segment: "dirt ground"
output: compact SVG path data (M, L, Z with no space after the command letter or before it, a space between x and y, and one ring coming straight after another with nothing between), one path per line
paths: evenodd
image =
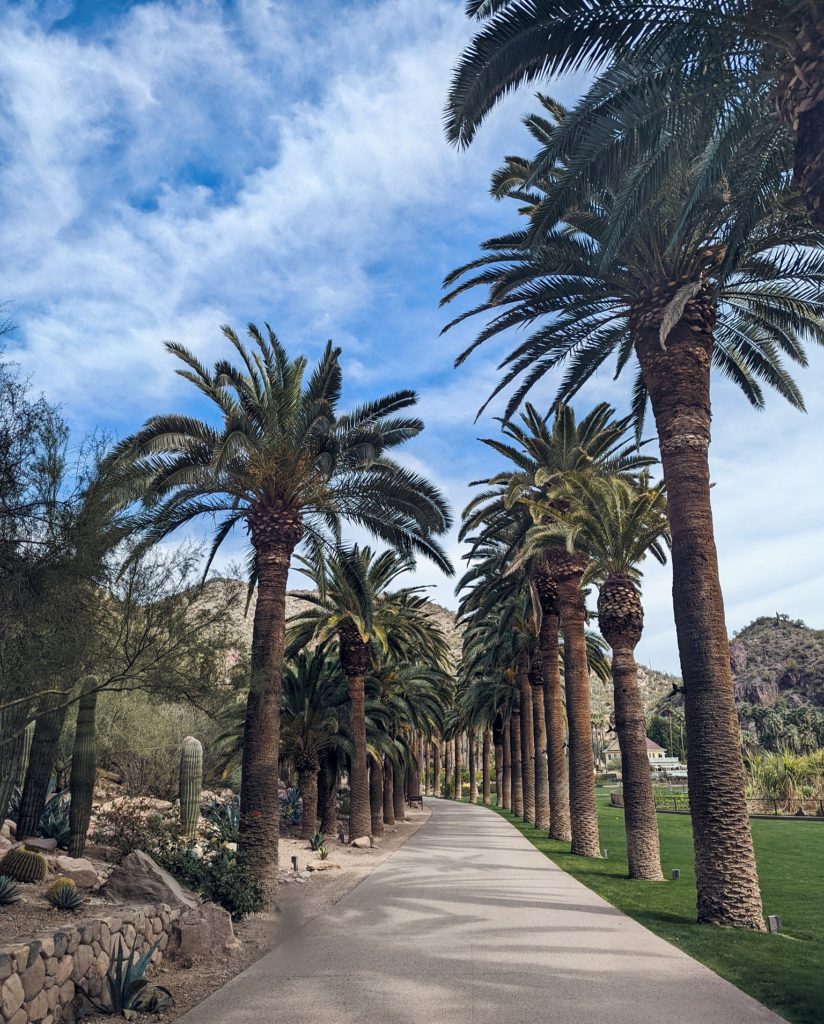
M239 948L219 955L187 962L164 962L151 979L171 990L175 1000L175 1008L162 1016L164 1021L173 1020L188 1011L229 980L250 966L271 949L288 939L294 931L321 914L325 913L406 842L429 818L432 811L408 809L406 821L387 828L384 836L371 849L358 849L330 843L328 860L322 863L318 854L309 850L307 841L283 838L278 845L281 869L290 868L292 855L298 856L298 875L282 870L277 913L252 915L235 925L235 930L240 943ZM311 871L306 868L324 864L337 866ZM147 1022L157 1018L146 1016L138 1019Z

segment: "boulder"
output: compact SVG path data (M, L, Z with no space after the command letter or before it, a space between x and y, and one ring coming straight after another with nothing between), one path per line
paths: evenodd
M361 849L371 848L372 844L371 838L367 836L363 836L355 839L351 842L351 846Z
M164 903L174 906L183 906L193 909L200 905L200 901L196 894L185 888L143 851L134 851L125 857L110 875L102 891L107 895L115 899L140 904L153 904Z
M187 910L182 913L175 927L178 942L177 951L184 956L195 957L213 955L215 951L236 948L239 944L234 934L230 914L224 909L212 904L206 904L195 910Z
M100 883L96 870L90 861L85 858L74 858L64 855L56 857L55 864L56 870L60 875L70 878L80 888L95 888Z
M340 864L333 862L327 860L308 864L307 867L307 872L322 872L340 868Z
M23 839L23 843L28 849L44 853L53 853L57 848L57 840L53 838L35 837L27 837Z

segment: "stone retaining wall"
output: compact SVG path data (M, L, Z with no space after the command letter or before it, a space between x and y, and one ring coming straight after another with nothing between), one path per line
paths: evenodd
M156 964L164 955L187 944L185 934L190 933L189 944L199 933L200 923L211 934L225 929L228 913L208 905L194 910L161 904L157 906L121 908L110 916L78 921L21 943L0 947L0 1011L3 1021L11 1024L73 1024L75 1017L74 1002L77 982L96 1000L104 993L110 956L116 953L121 939L127 956L135 941L138 955L159 943L151 961Z

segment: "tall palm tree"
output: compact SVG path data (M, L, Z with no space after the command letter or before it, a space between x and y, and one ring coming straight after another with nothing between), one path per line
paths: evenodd
M703 158L702 182L720 180L731 152L746 150L756 154L753 188L759 187L790 154L800 191L814 223L824 229L824 65L821 60L824 20L818 5L782 0L684 0L668 4L655 0L575 0L562 4L516 0L467 0L467 15L485 23L461 56L454 74L446 110L446 133L453 143L468 146L485 116L500 99L520 85L581 68L607 68L585 104L589 117L575 133L575 149L601 145L598 115L614 106L614 96L629 97L635 123L649 139L659 139L649 166L669 162L662 136L650 127L663 123L671 140L694 134L695 124L709 115L715 125Z
M331 553L318 551L309 557L297 556L301 572L311 580L316 590L301 595L310 607L300 612L290 624L290 646L298 650L311 642L337 638L340 662L347 679L350 704L350 732L353 747L350 770L350 839L371 835L371 821L365 716L365 681L367 674L388 656L404 658L412 647L418 656L427 656L435 666L446 657L446 642L425 611L425 602L419 587L406 588L390 593L388 589L415 566L411 558L390 549L378 555L368 547L338 545Z
M656 812L646 745L646 721L633 652L641 637L643 626L639 563L650 553L661 562L665 561L665 545L670 535L663 489L635 488L625 480L592 480L573 497L563 519L556 518L550 508L542 510L541 519L526 543L540 548L548 537L565 536L568 544L585 548L591 560L584 580L599 584L598 615L600 630L612 649L612 675L614 695L615 727L621 751L629 877L659 881L662 877Z
M626 177L643 173L643 163L628 167L613 181L593 182L590 197L534 236L531 228L486 243L488 254L474 265L455 272L456 279L482 268L460 287L489 286L489 299L470 312L488 312L494 317L477 338L476 345L511 327L529 325L533 332L505 360L510 366L500 387L525 373L511 407L545 374L568 362L556 401L566 403L611 355L619 373L637 359L633 407L640 428L648 399L655 418L665 480L672 537L673 596L691 750L689 782L698 885L699 921L764 929L746 802L724 613L712 523L708 455L710 436L710 375L713 367L733 380L756 407L763 405L762 383L771 386L798 408L803 400L781 357L805 364L803 340L824 341L824 255L819 234L810 228L789 183L780 179L759 191L749 215L753 227L730 263L724 240L740 167L730 162L724 185L691 214L690 231L670 246L690 191L695 162L685 164L627 229L613 254L604 250L610 211ZM508 189L531 219L536 216L554 184L544 177L528 195L529 161L524 174L510 161L510 174L522 184ZM552 134L554 123L546 119L538 130Z
M108 466L124 501L142 500L143 508L135 518L146 545L157 543L204 516L216 524L209 562L236 526L246 528L251 542L250 571L257 588L252 641L251 678L247 704L241 789L240 848L253 874L270 897L276 888L279 815L277 780L287 578L293 551L302 541L311 548L322 544L328 530L337 535L342 519L359 525L400 550L421 552L449 570L448 561L436 539L449 526L450 516L442 495L427 481L396 463L389 453L421 432L422 422L404 414L417 401L414 392L403 391L369 402L346 414L338 411L342 379L339 350L329 343L310 375L305 357L290 358L270 327L264 334L250 324L246 346L228 325L222 332L241 360L239 366L221 358L211 371L183 346L170 342L166 348L183 364L178 373L210 401L219 425L179 414L153 416L139 431L114 447Z

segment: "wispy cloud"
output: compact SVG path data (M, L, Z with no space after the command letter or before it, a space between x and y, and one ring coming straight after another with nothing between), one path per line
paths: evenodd
M231 4L199 0L95 5L30 1L0 9L0 130L0 233L5 269L0 295L15 302L17 356L80 429L97 422L122 433L162 407L192 402L161 343L173 337L212 359L221 347L219 324L269 319L290 348L315 354L328 336L343 344L348 399L407 385L419 388L427 430L409 456L439 482L459 510L468 497L467 481L492 470L495 461L474 439L492 433L499 402L475 425L474 415L494 383L500 346L476 354L459 372L450 367L472 327L438 337L447 315L436 308L443 274L477 255L477 242L512 223L512 211L487 198L488 175L504 155L528 145L518 115L531 106L527 94L514 96L492 117L469 152L457 154L442 141L441 113L450 67L472 29L455 0L239 1ZM823 424L821 359L805 376L811 412L806 419L775 404L758 416L724 385L716 391L713 460L718 541L731 628L775 609L823 622L820 456L815 440ZM647 633L638 655L665 668L677 668L667 570L649 568ZM581 394L581 405L607 398L621 405L627 392L604 372ZM424 567L419 577L453 606L453 582ZM554 91L568 100L575 92L574 81ZM545 401L553 389L548 381L534 393ZM447 542L456 560L461 554L454 535Z

